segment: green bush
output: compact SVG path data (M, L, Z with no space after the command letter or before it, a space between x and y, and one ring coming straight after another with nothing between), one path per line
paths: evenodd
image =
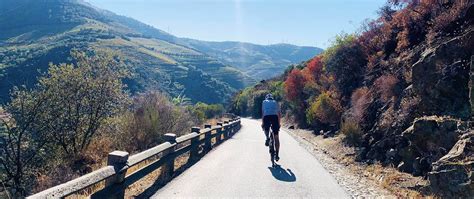
M256 85L255 87L247 88L239 93L234 97L230 107L230 112L242 116L251 116L255 118L261 118L261 108L262 102L265 98L265 95L271 93L277 101L282 102L284 98L283 81L269 81Z
M200 122L204 122L207 119L218 117L224 113L225 111L223 105L219 104L208 104L200 102L199 102L196 104L191 108L190 108L192 113L198 118Z
M251 92L252 89L250 88L246 88L238 93L234 96L232 102L231 101L230 112L232 113L243 116L247 116L248 114L248 104L249 96Z
M362 132L357 122L351 121L345 121L347 122L343 122L341 126L340 133L344 135L344 142L352 146L359 146L362 142Z
M253 118L261 118L262 116L262 103L265 98L265 95L269 93L269 91L265 90L258 90L253 93L248 103L248 107L250 107L250 113Z
M339 103L337 99L333 99L330 94L330 92L324 92L317 97L310 105L306 112L306 117L308 124L313 125L318 122L324 124L330 125L339 123L341 116L341 112L342 108Z

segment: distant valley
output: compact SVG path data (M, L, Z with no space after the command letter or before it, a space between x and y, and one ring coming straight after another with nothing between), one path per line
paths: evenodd
M192 102L225 103L234 92L258 81L280 75L291 63L298 63L319 54L322 50L314 47L303 47L286 44L269 45L265 46L238 42L209 42L177 37L128 17L121 16L108 11L96 8L89 4L78 0L1 0L0 5L0 101L8 101L10 90L15 86L25 85L30 87L36 83L36 77L46 71L49 63L72 63L69 54L72 49L87 51L105 50L112 51L122 56L133 75L125 81L131 93L143 92L149 89L160 90L167 93L172 97L183 96L190 98Z

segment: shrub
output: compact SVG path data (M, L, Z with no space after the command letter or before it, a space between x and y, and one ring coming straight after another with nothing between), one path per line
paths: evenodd
M249 101L248 102L248 107L250 107L251 115L254 118L261 118L262 116L262 103L265 98L266 94L270 93L269 92L268 90L258 90L254 92L253 92Z
M359 87L362 82L365 69L367 62L364 55L363 50L359 43L355 39L355 35L342 35L337 37L335 42L327 50L324 55L324 59L325 67L327 71L335 76L335 84L337 88L341 95L343 104L345 104L355 88Z
M305 82L302 72L298 69L293 69L289 74L284 84L285 91L285 95L288 100L295 103L296 104L301 104L304 100L304 96L303 89Z
M306 116L308 124L313 124L319 122L325 124L335 124L339 123L341 115L342 108L337 100L333 98L329 92L326 92L319 95L314 102L310 104L310 106L306 112Z
M125 142L121 144L129 151L141 151L152 147L164 141L163 135L167 133L173 133L179 136L189 131L190 128L198 122L190 115L192 114L182 107L175 106L166 95L158 92L151 91L135 98L133 105L136 109L118 118L123 124L122 128L123 132L122 136Z
M230 112L241 116L248 116L248 103L250 95L250 94L252 91L253 90L249 87L235 94L232 100L230 107Z
M351 104L350 115L352 120L356 122L359 122L363 121L363 118L366 114L367 109L369 106L371 102L372 104L373 98L372 94L370 91L367 87L361 87L363 88L359 88L354 91L351 97Z
M363 140L362 139L363 134L357 122L349 120L350 121L346 121L341 124L341 127L339 132L343 135L344 135L344 142L349 145L354 146L360 146Z
M306 81L312 81L316 82L320 77L322 74L324 65L322 59L323 61L323 57L324 56L320 55L313 58L308 62L306 67L304 68L302 72L305 77Z
M472 19L472 12L470 17L469 14L469 7L472 7L472 1L469 3L463 0L453 1L452 3L448 3L443 5L439 5L439 1L436 12L439 13L433 20L433 27L430 29L429 38L432 39L441 33L452 32L455 30L455 27L463 27L457 25L460 25L453 22L463 23L465 22L460 20L464 19L467 21ZM449 9L443 8L448 7ZM435 6L436 4L432 2Z
M288 101L285 101L285 89L284 82L276 80L269 81L263 81L255 86L244 89L240 93L236 94L230 106L230 112L243 116L251 116L255 118L261 118L261 104L264 99L266 94L271 93L275 100L282 102L282 106L288 107Z
M209 105L205 103L200 102L191 107L191 112L198 117L200 122L204 122L206 119L210 119L216 117L217 117L223 114L225 110L224 109L223 105L219 104L211 104Z
M378 93L380 96L382 101L387 102L394 96L396 95L396 85L398 84L399 80L393 75L384 75L376 79L376 81L374 83L375 88L376 88Z

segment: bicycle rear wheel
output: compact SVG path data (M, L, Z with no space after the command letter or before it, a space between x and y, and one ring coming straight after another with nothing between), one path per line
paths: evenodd
M272 166L276 165L275 164L275 153L274 140L274 136L272 131L270 129L270 133L269 138L270 136L269 150Z

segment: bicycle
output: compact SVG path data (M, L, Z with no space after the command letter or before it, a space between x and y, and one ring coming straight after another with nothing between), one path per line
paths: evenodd
M274 142L274 135L272 130L270 128L269 132L270 136L269 134L269 150L272 166L273 167L277 165L275 162L276 152Z

